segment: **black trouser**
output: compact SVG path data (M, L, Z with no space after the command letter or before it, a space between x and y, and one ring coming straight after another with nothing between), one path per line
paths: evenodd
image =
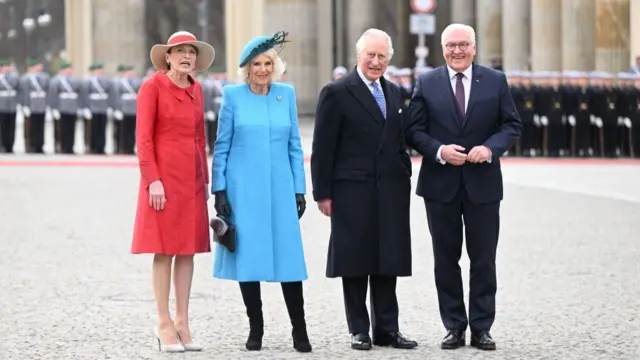
M614 114L608 114L603 117L603 127L602 127L604 142L604 157L616 157L616 150L619 146L619 129L617 121L617 116Z
M631 117L632 128L630 129L631 133L631 138L632 142L631 147L633 151L633 156L640 159L640 114L636 115Z
M0 151L4 151L12 154L15 140L16 120L16 112L10 112L8 113L0 113Z
M548 156L559 156L560 150L564 150L566 147L566 128L562 121L562 115L558 113L548 115L547 138L547 144Z
M77 114L61 114L59 122L59 137L60 146L62 153L67 154L73 154L74 152L73 147L74 149L76 129Z
M454 200L445 203L425 200L429 227L433 245L435 280L441 318L446 330L466 330L468 324L472 332L491 330L495 317L495 298L497 290L496 267L495 262L499 231L499 202L476 204L470 200L462 184ZM464 299L461 272L459 262L461 257L463 240L463 218L467 252L470 260L469 317L467 318Z
M284 298L290 318L291 323L294 329L306 330L303 289L302 282L285 282L281 283L282 290ZM240 282L240 288L247 315L249 319L251 329L260 331L264 323L262 310L261 289L259 282Z
M91 120L89 120L90 130L90 150L92 154L105 154L106 135L107 115L105 114L98 114L94 113Z
M523 117L522 126L522 131L521 135L520 140L521 155L526 156L530 156L530 149L537 150L537 145L535 140L536 138L536 128L534 124L532 119L527 119L527 122Z
M575 137L573 140L575 144L576 156L587 156L591 147L591 130L590 117L588 113L584 112L580 112L576 117L576 122L574 131Z
M25 146L26 152L31 153L44 153L43 149L44 141L45 119L45 114L36 114L32 113L29 117L25 117Z
M213 154L215 145L215 143L217 136L217 127L218 122L216 121L206 121L206 134L207 142L209 149L209 154Z
M116 123L116 134L118 134L116 141L119 145L118 147L119 153L126 154L134 154L135 141L136 115L124 115L122 121Z
M397 278L393 276L370 275L372 276L350 277L343 277L342 280L344 300L346 316L349 332L353 334L364 333L368 333L371 327L374 335L382 335L399 331L398 320L398 306L396 294L396 288ZM371 286L370 295L371 321L366 306L366 299L368 284Z

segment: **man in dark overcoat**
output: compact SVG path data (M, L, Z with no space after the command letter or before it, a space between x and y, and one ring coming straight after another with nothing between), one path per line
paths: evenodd
M353 349L368 350L373 345L412 349L417 343L404 337L398 330L398 305L396 295L396 277L411 275L411 241L409 220L411 163L404 144L402 132L403 98L399 87L382 77L393 53L391 38L381 30L370 29L365 32L357 44L358 65L353 71L323 88L318 100L311 160L311 170L314 198L321 212L331 218L331 235L329 245L326 275L331 278L342 277L346 313ZM366 307L367 287L371 285L371 320ZM373 342L368 334L372 327Z

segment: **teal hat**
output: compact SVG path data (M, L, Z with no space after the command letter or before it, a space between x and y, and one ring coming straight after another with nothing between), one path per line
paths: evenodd
M252 59L256 56L264 52L277 46L281 46L288 41L286 39L288 32L280 31L271 37L267 36L259 36L252 39L245 45L240 55L239 67L243 67Z
M66 61L62 61L60 64L59 69L66 69L71 67L71 63L70 63Z
M30 67L36 66L40 64L40 61L36 59L31 58L27 60L27 66Z
M5 59L0 59L0 66L8 66L12 63L9 60Z
M119 64L116 71L118 72L122 72L127 70L127 66L123 64Z

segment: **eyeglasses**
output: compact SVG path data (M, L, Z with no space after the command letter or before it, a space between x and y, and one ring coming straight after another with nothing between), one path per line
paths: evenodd
M460 49L461 51L465 51L467 49L470 44L466 42L455 44L457 43L449 43L445 45L446 49L449 51L453 51L457 48L456 47Z

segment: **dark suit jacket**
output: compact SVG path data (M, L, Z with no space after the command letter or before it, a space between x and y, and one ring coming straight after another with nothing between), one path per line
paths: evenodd
M367 85L355 71L325 86L320 93L317 106L311 158L311 173L314 200L332 199L331 234L327 264L327 277L375 275L411 276L411 245L410 224L411 162L404 145L402 124L403 100L400 88L381 77L380 81L386 104L386 120Z
M499 201L503 199L503 183L499 158L520 136L522 124L512 98L506 76L502 73L493 69L473 64L472 70L471 89L466 114L462 115L458 109L446 65L440 67L420 76L417 83L409 106L405 134L408 145L424 155L418 181L417 194L428 200L447 202L452 200L456 195L460 186L464 186L471 201L475 203L485 203ZM485 144L492 152L492 162L476 164L468 163L461 166L444 165L436 161L436 155L440 145L457 144L469 151L476 146Z

